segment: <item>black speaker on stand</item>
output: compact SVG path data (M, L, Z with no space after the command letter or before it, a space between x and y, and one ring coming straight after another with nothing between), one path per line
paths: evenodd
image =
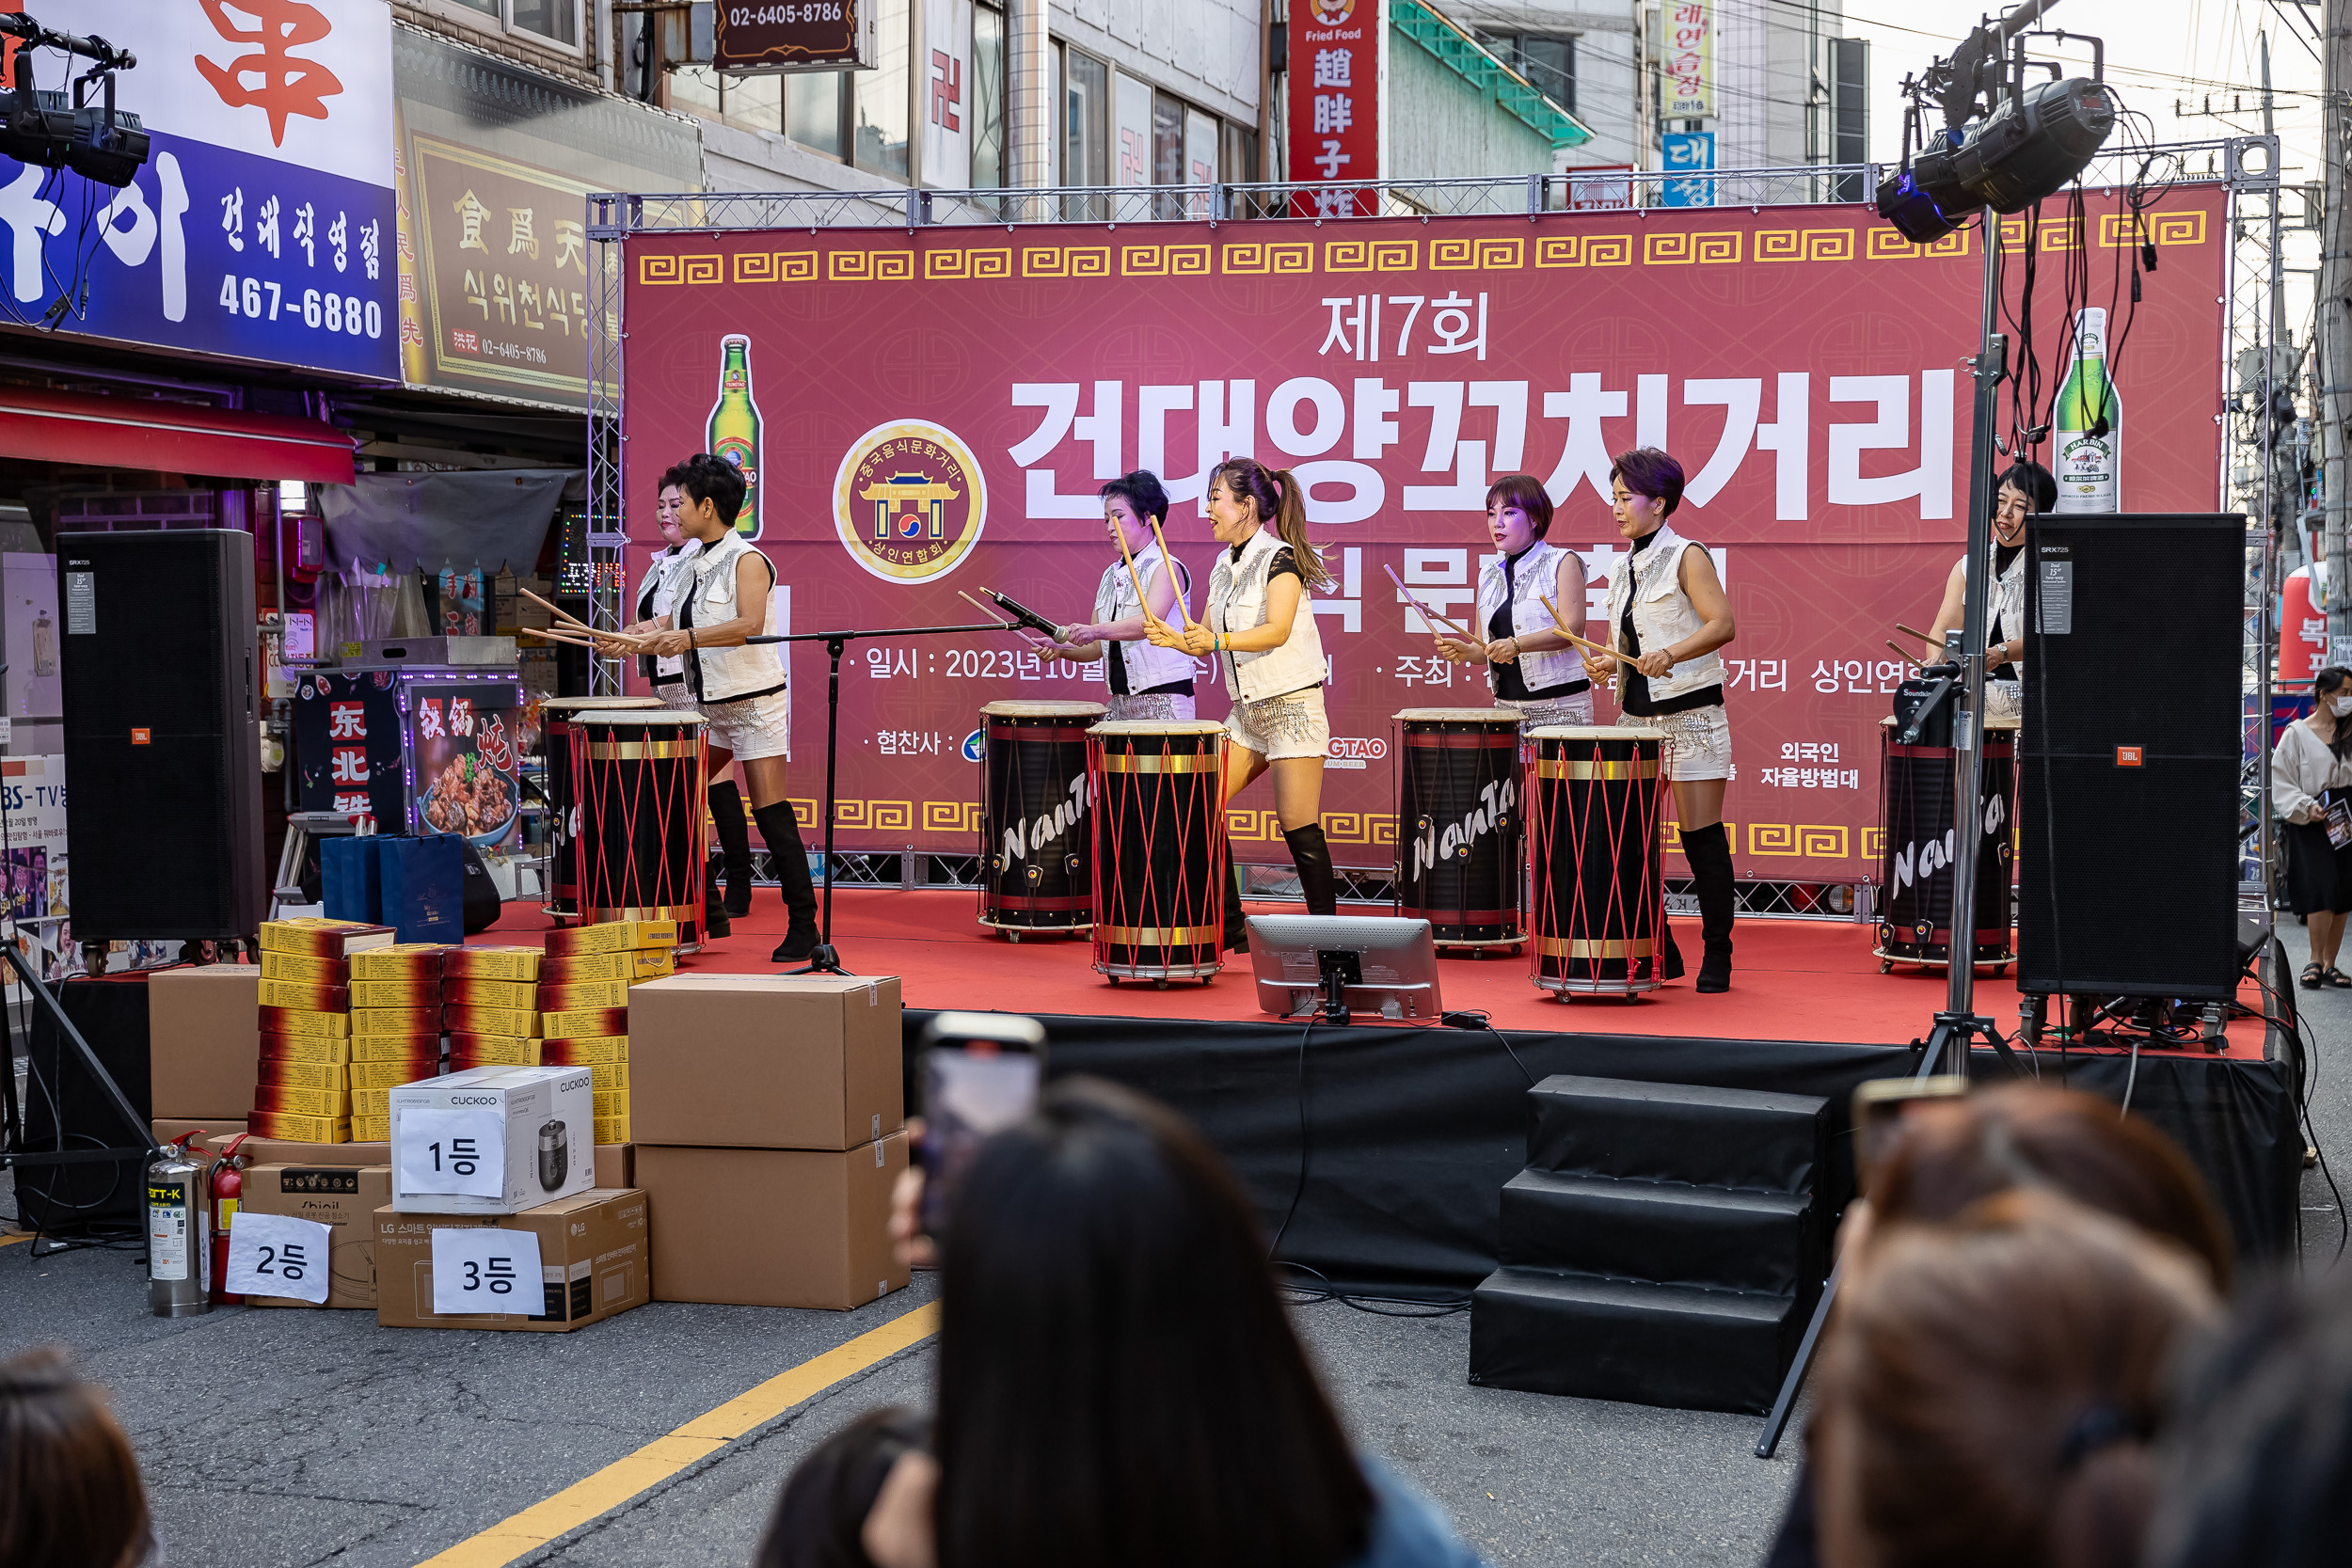
M2237 902L2239 786L2245 699L2240 673L2247 519L2235 515L2045 515L2034 518L2029 538L2020 776L2019 990L2028 993L2229 1001L2239 977Z
M229 529L59 534L56 545L63 625L60 646L73 937L78 941L245 939L258 935L269 883L263 863L254 546L251 534Z

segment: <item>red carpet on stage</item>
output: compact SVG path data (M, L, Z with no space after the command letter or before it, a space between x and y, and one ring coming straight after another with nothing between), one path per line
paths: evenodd
M1528 958L1447 957L1441 963L1442 1000L1447 1009L1484 1009L1498 1026L1517 1030L1896 1045L1925 1035L1946 998L1945 972L1900 967L1883 975L1870 951L1872 927L1853 923L1759 919L1737 927L1733 989L1725 994L1698 995L1685 979L1637 999L1553 1000L1530 983ZM1263 1022L1246 955L1206 986L1194 982L1109 984L1090 968L1091 943L1085 938L1032 936L1014 942L976 924L977 895L971 891L835 889L834 937L845 967L863 975L898 975L907 1008L972 1008L1051 1014L1120 1015L1152 1019ZM761 888L752 915L734 921L732 934L680 960L687 973L768 973L786 922L775 890ZM2013 971L1999 979L1979 970L1974 1005L2006 1034L2014 1030L2018 999ZM535 939L552 924L534 905L515 904L477 943ZM2251 1019L2233 1025L2227 1056L2249 1061L2262 1058L2262 1023ZM1694 970L1701 944L1695 920L1677 920L1677 942ZM1298 905L1254 905L1253 913L1298 912ZM2249 983L2243 1000L2259 1008L2260 999Z

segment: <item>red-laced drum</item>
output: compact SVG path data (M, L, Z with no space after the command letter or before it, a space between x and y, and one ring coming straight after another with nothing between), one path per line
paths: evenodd
M1092 924L1093 855L1091 840L1088 731L1106 711L1101 704L1062 702L995 702L982 707L985 748L978 923L1004 931L1015 942L1024 931L1078 932Z
M1882 720L1883 768L1882 844L1876 949L1883 974L1899 962L1924 967L1949 966L1957 826L1954 820L1958 752L1950 746L1899 745L1896 718ZM1987 718L1979 775L1979 830L1974 962L2001 973L2015 957L2012 937L2013 827L2017 788L2015 762L2019 724L2015 718Z
M1645 728L1549 726L1533 731L1528 789L1533 887L1530 905L1534 984L1565 999L1570 994L1631 995L1656 989L1664 917L1660 837L1661 731Z
M571 785L580 818L573 854L583 924L638 920L675 920L681 946L700 942L703 933L707 745L703 715L691 710L657 707L627 710L576 710L568 721Z
M1520 911L1523 854L1520 800L1518 713L1507 708L1417 708L1395 713L1402 742L1395 750L1396 812L1395 910L1400 917L1427 919L1437 945L1462 947L1517 946L1526 939Z
M541 702L542 755L545 764L543 780L548 807L549 863L547 885L548 899L542 911L561 920L577 917L579 911L577 835L580 824L572 788L570 737L572 719L580 711L614 711L664 707L660 699L649 696L612 696L604 697L549 697Z
M1227 891L1220 872L1226 850L1226 826L1220 800L1225 730L1215 721L1109 721L1089 729L1089 768L1094 783L1096 865L1093 893L1093 967L1112 980L1147 977L1163 987L1171 978L1199 978L1205 984L1217 973Z

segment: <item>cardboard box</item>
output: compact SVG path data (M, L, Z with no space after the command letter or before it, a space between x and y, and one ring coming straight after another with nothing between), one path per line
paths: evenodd
M264 1032L260 1035L258 1059L263 1063L278 1061L321 1064L348 1064L354 1060L353 1040L347 1037L332 1037L322 1036L291 1036Z
M218 964L155 970L146 981L149 989L151 1113L161 1118L207 1120L215 1131L223 1118L242 1121L247 1113L260 1031L259 970L253 966Z
M441 1010L440 1022L443 1029L452 1034L485 1034L534 1038L540 1037L539 1015L532 1006L517 1008L462 1006L445 1006Z
M483 1067L389 1090L394 1173L394 1203L405 1212L460 1214L507 1214L586 1190L593 1183L593 1083L589 1069L573 1068ZM401 1178L410 1111L486 1110L503 1118L505 1167L501 1191L497 1196L410 1191ZM549 1185L541 1170L542 1148L560 1144L564 1156L561 1179Z
M355 1066L363 1062L410 1062L427 1057L437 1058L441 1053L441 1036L437 1028L424 1032L354 1037L349 1043L351 1059Z
M312 1037L349 1037L352 1033L352 1020L348 1012L325 1012L263 1005L259 1007L257 1022L260 1033ZM259 982L256 970L257 1003Z
M401 1060L355 1062L349 1069L349 1083L353 1091L387 1089L421 1080L439 1076L439 1058L437 1053Z
M628 1115L618 1116L602 1116L596 1117L593 1123L593 1134L598 1146L615 1143L626 1143L631 1140L631 1122Z
M422 974L386 979L353 980L349 988L352 1006L356 1010L434 1008L443 1004L445 981L440 974Z
M605 980L582 980L550 984L543 982L538 989L537 1005L543 1012L551 1014L601 1009L625 1009L628 1006L631 981L626 977Z
M492 1065L519 1066L538 1066L543 1064L542 1042L538 1039L489 1034L453 1034L449 1038L449 1053L452 1070Z
M314 917L263 922L258 934L264 952L286 952L314 957L345 958L361 950L389 945L396 940L396 933L388 926Z
M350 981L350 963L342 958L311 957L291 953L263 951L258 970L262 978L342 987Z
M656 977L675 972L675 955L671 949L636 949L590 954L551 954L541 962L537 978L542 986L617 979L627 981Z
M551 1038L543 1041L541 1061L548 1065L586 1065L628 1062L628 1037L625 1035L587 1037Z
M628 1034L628 1007L625 1006L543 1012L539 1015L541 1035L554 1037L598 1037Z
M265 1056L257 1063L257 1086L294 1088L344 1092L354 1087L347 1064L305 1062L279 1056ZM621 1086L599 1082L598 1087Z
M251 1166L244 1174L242 1210L310 1220L331 1226L328 1308L373 1309L377 1303L374 1265L375 1212L390 1202L390 1166L296 1165L275 1164ZM248 1306L305 1307L314 1305L295 1298L246 1296Z
M632 1142L660 1145L842 1150L866 1145L903 1125L900 983L894 977L681 974L634 987L629 1016Z
M677 942L677 922L650 920L609 923L551 930L545 939L545 953L548 956L601 953L648 949L674 949Z
M541 948L485 945L452 948L444 972L447 976L532 983L539 978L544 961Z
M262 1006L295 1011L330 1014L348 1012L351 1002L351 987L319 984L313 982L262 979L259 983L259 1001Z
M844 1309L866 1304L909 1283L908 1271L897 1259L887 1232L892 1187L908 1162L908 1136L902 1132L846 1152L636 1146L636 1172L654 1212L654 1298L666 1301Z
M444 972L447 956L453 949L439 942L395 943L354 955L348 963L352 981L393 980L437 976Z
M348 1116L308 1115L255 1110L247 1116L248 1130L259 1137L291 1141L331 1144L350 1142L350 1124Z
M321 1142L270 1137L257 1132L241 1146L238 1152L251 1164L281 1164L312 1166L360 1166L389 1164L390 1150L389 1141ZM231 1141L235 1133L215 1133L201 1140L204 1146L216 1153Z
M595 1146L596 1187L600 1188L633 1187L633 1144L598 1144Z
M383 1144L389 1148L390 1134L390 1120L389 1115L375 1115L366 1116L355 1115L352 1122L355 1139Z
M538 987L535 981L479 978L471 976L453 976L445 978L440 1001L446 1006L499 1008L530 1010L538 1006Z
M351 1032L355 1037L389 1036L412 1037L436 1037L442 1032L441 1006L437 1003L415 1006L357 1007L349 1014Z
M252 1116L285 1114L310 1117L347 1118L351 1113L350 1091L346 1085L333 1088L292 1086L272 1083L258 1083L253 1091Z
M649 1200L641 1190L595 1188L510 1215L426 1215L383 1208L376 1212L377 1322L384 1326L570 1332L649 1301ZM537 1316L442 1316L432 1311L432 1230L481 1227L531 1230L537 1235L542 1269L542 1294Z

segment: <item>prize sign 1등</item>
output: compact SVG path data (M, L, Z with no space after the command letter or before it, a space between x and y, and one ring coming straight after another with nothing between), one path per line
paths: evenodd
M38 317L68 284L74 300L58 331L237 359L396 380L399 371L390 11L381 0L76 0L48 22L134 47L138 64L116 73L116 106L138 114L151 141L149 162L120 189L0 157L1 306L22 320ZM63 55L36 50L31 57L41 88L64 87Z

